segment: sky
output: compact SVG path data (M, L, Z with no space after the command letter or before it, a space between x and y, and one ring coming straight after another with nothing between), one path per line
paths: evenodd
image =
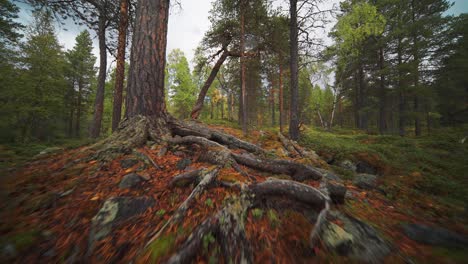
M171 9L171 13L169 19L168 34L167 53L176 48L181 49L187 57L191 65L195 49L203 38L204 34L210 28L209 13L213 0L180 0L181 4L181 8L177 7ZM65 25L57 25L57 35L60 43L67 50L72 48L75 43L75 38L79 32L85 29L86 27L74 25L72 21L66 21ZM14 0L20 8L19 21L24 24L30 24L32 21L31 12L31 8ZM454 0L454 6L446 13L455 15L468 12L468 0ZM97 39L94 35L93 44L94 49L93 52L98 58L98 46ZM275 0L275 5L280 5L287 8L286 0ZM115 66L114 58L109 57L107 62L110 62L109 67ZM326 33L322 33L324 38L326 37ZM340 0L332 0L336 3ZM331 1L328 1L327 7Z

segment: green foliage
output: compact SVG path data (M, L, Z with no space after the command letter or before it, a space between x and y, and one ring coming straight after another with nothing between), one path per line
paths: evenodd
M188 118L197 98L198 92L197 88L194 83L187 60L183 52L178 49L174 49L169 53L167 62L168 78L167 87L168 85L169 103L169 110L179 118Z
M397 136L384 136L368 135L358 131L343 130L333 133L320 130L307 130L300 142L303 145L320 152L333 155L336 160L345 159L355 159L357 154L364 153L377 156L385 165L390 167L394 173L402 173L408 175L414 172L419 172L423 175L422 182L418 184L418 190L426 194L436 195L442 198L448 197L466 202L466 192L468 187L462 177L468 169L465 158L468 154L468 145L459 143L465 136L466 127L441 129L433 132L433 134L416 138L405 138ZM399 178L392 178L396 184Z
M4 236L0 242L0 246L4 246L4 244L10 242L14 244L15 248L19 251L25 250L31 246L39 239L40 233L38 230L33 229L28 231L23 232L13 235L5 237Z
M280 221L279 217L273 209L269 209L267 213L267 216L269 220L271 226L273 227L277 227L279 225Z
M158 217L163 217L165 215L166 211L167 210L161 209L157 211L156 214Z
M174 247L176 238L174 234L170 234L163 236L152 242L148 247L148 251L150 252L151 256L151 262L154 263L158 263L161 257L165 256L170 250Z
M263 210L259 209L260 208L256 208L252 210L252 215L255 219L259 220L258 219L262 218L263 214Z
M18 14L19 10L18 7L9 0L0 0L0 48L7 44L13 43L17 41L22 35L17 31L24 27L19 23L14 20L18 18Z
M212 208L214 205L214 204L211 198L209 198L205 201L205 205L207 205L207 206Z
M378 12L376 7L371 4L362 1L361 3L353 4L350 11L341 17L339 19L332 34L334 36L340 51L343 54L357 56L362 52L364 40L371 36L376 36L382 34L386 21L383 15Z
M69 88L66 95L66 105L69 112L68 122L69 124L68 131L69 137L73 135L77 137L81 136L82 127L86 120L87 111L91 102L92 86L96 73L94 65L96 61L96 57L92 53L92 40L89 32L85 30L80 33L76 38L76 43L72 50L71 50L66 53L67 61L67 76Z
M203 245L203 248L206 252L208 249L209 245L215 242L216 241L215 238L211 232L210 232L204 236L203 237L202 241Z
M33 139L50 140L58 136L61 128L63 132L64 108L63 100L67 86L64 74L65 64L64 54L55 34L51 14L47 12L36 12L34 24L30 26L27 42L21 46L21 69L16 69L20 73L16 76L17 81L2 88L2 99L6 102L1 108L2 118L1 132L3 140L11 141L15 139L19 141L28 141Z

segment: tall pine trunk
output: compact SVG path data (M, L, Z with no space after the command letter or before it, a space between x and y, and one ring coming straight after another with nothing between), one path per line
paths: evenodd
M77 137L80 137L80 133L81 133L80 129L81 123L80 124L81 118L81 114L82 100L82 96L83 82L81 78L80 79L78 85L77 107L76 105L77 112L76 115L75 136Z
M119 27L118 46L117 61L116 72L116 76L114 92L113 108L112 121L112 131L115 131L117 129L121 119L122 103L122 96L124 83L125 69L125 61L126 43L128 24L128 10L129 0L121 0L120 5L120 14Z
M380 76L379 91L380 102L379 111L379 130L380 134L385 134L387 130L386 111L386 105L387 101L386 96L385 79L384 70L385 63L384 59L384 52L383 47L380 47L379 52L379 62Z
M289 133L289 137L293 140L297 140L299 137L299 120L298 113L299 115L298 94L298 33L297 10L297 0L290 0L290 80L290 114Z
M96 138L100 136L104 104L104 96L106 76L107 61L106 44L106 23L107 21L105 15L101 13L99 17L98 28L99 49L100 53L100 62L97 88L94 108L94 112L93 119L90 130L90 138ZM100 11L102 13L105 11Z
M247 108L246 91L246 87L245 60L244 52L245 46L245 13L244 15L245 9L245 1L241 0L240 11L241 36L240 37L240 55L241 77L241 89L242 111L242 129L244 136L247 135Z
M399 135L401 136L405 136L406 114L405 103L404 84L403 80L402 63L401 39L402 38L399 38L398 41L397 59L398 61L398 79L399 101Z
M209 76L205 82L199 93L197 100L197 101L194 106L191 113L191 118L194 119L198 119L199 116L203 107L204 101L207 93L216 76L227 57L228 57L229 53L227 49L223 48L223 52L219 58L218 59L215 65L211 71Z
M283 133L284 127L284 110L283 91L283 78L282 80L283 72L283 68L280 62L279 67L279 116L280 132Z
M164 88L167 36L167 31L169 8L169 0L139 0L136 15L135 26L136 30L133 36L133 41L131 55L131 61L128 79L128 86L126 104L126 117L130 118L141 115L157 118L166 118L167 115L166 110Z

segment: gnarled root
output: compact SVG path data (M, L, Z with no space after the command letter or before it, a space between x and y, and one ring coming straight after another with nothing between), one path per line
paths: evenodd
M217 176L219 172L220 167L213 167L213 168L201 170L196 176L201 178L201 180L198 184L193 190L187 199L182 203L164 226L151 238L147 244L147 246L156 239L170 226L179 223L184 219L186 212L193 201L205 190L212 184L214 183ZM189 179L195 180L197 177L192 177ZM179 177L180 180L180 174Z
M183 137L176 137L170 140L171 143L178 144L197 144L203 146L205 149L202 157L207 161L216 164L223 165L228 164L232 165L235 169L238 168L237 164L241 164L251 168L276 174L286 174L291 176L295 181L303 181L309 179L318 180L322 178L322 173L318 170L309 166L291 161L285 160L260 159L252 155L243 155L234 153L224 146L218 143L202 137L194 136L187 136Z
M250 152L263 155L267 152L260 147L256 145L239 139L235 137L207 127L192 121L186 122L182 122L174 120L170 120L173 133L182 137L189 136L193 136L202 137L221 144L225 145L230 148L237 148L246 150Z
M248 210L256 204L261 204L263 199L279 197L301 203L310 208L315 208L321 211L310 236L311 240L311 245L314 245L317 235L326 219L326 215L329 209L329 198L316 189L310 186L292 181L283 180L270 179L262 183L254 184L243 188L240 196L232 198L216 215L207 219L191 234L187 240L169 260L168 263L183 263L195 257L202 243L203 237L209 233L214 234L217 240L220 244L225 258L225 262L240 263L253 263L253 255L250 243L246 238L245 231L245 220Z

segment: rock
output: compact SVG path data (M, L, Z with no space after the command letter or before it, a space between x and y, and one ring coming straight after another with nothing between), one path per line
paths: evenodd
M165 155L166 155L167 151L168 151L167 147L162 147L159 151L157 155L159 156L157 157L161 157Z
M135 173L131 173L126 175L125 175L119 184L119 188L123 189L128 188L132 188L136 186L145 179L139 175Z
M185 155L185 153L181 151L175 151L173 154L176 156L180 157L184 157Z
M345 255L349 254L353 240L353 236L345 231L339 226L331 222L327 222L324 228L322 239L326 247L330 249L334 249L339 255Z
M350 170L354 172L356 172L357 168L356 163L355 165L352 161L348 160L343 160L337 163L338 166L348 170Z
M336 219L343 223L342 227L337 226L330 222L326 224L327 228L322 229L321 236L325 244L329 250L334 251L342 255L348 256L360 262L369 263L382 263L383 259L391 252L391 248L390 244L379 236L375 229L361 221L349 215L345 215L339 212L332 211L328 213L331 220Z
M376 175L366 174L358 174L353 181L353 184L361 189L370 190L375 188L377 184L377 177Z
M187 158L182 158L184 159L179 160L176 165L176 168L179 170L183 170L188 166L192 164L192 161L191 160Z
M93 243L103 238L109 234L114 226L124 221L133 216L144 213L149 207L153 206L155 202L152 198L146 197L113 197L106 200L100 210L92 220L89 242L89 248L92 250Z
M337 182L333 182L329 181L327 184L327 189L330 197L333 202L337 204L343 204L344 202L347 190L347 188L342 184Z
M468 246L468 237L458 234L446 229L439 227L432 227L424 225L416 224L403 224L403 232L410 238L420 243L437 246L463 248Z
M120 161L120 165L123 169L127 169L132 167L139 162L137 161L139 160L133 159L125 159Z
M2 249L2 255L8 258L15 258L17 255L17 251L15 245L11 243L7 243L9 244L4 245Z
M57 256L57 254L55 250L54 249L50 249L41 255L44 257L53 257Z
M327 170L319 168L315 168L320 171L325 179L329 181L335 181L340 182L343 180L340 177L333 173Z
M377 174L377 169L369 164L369 163L363 161L359 161L356 166L356 170L355 171L359 173L369 174L373 174L373 175Z

